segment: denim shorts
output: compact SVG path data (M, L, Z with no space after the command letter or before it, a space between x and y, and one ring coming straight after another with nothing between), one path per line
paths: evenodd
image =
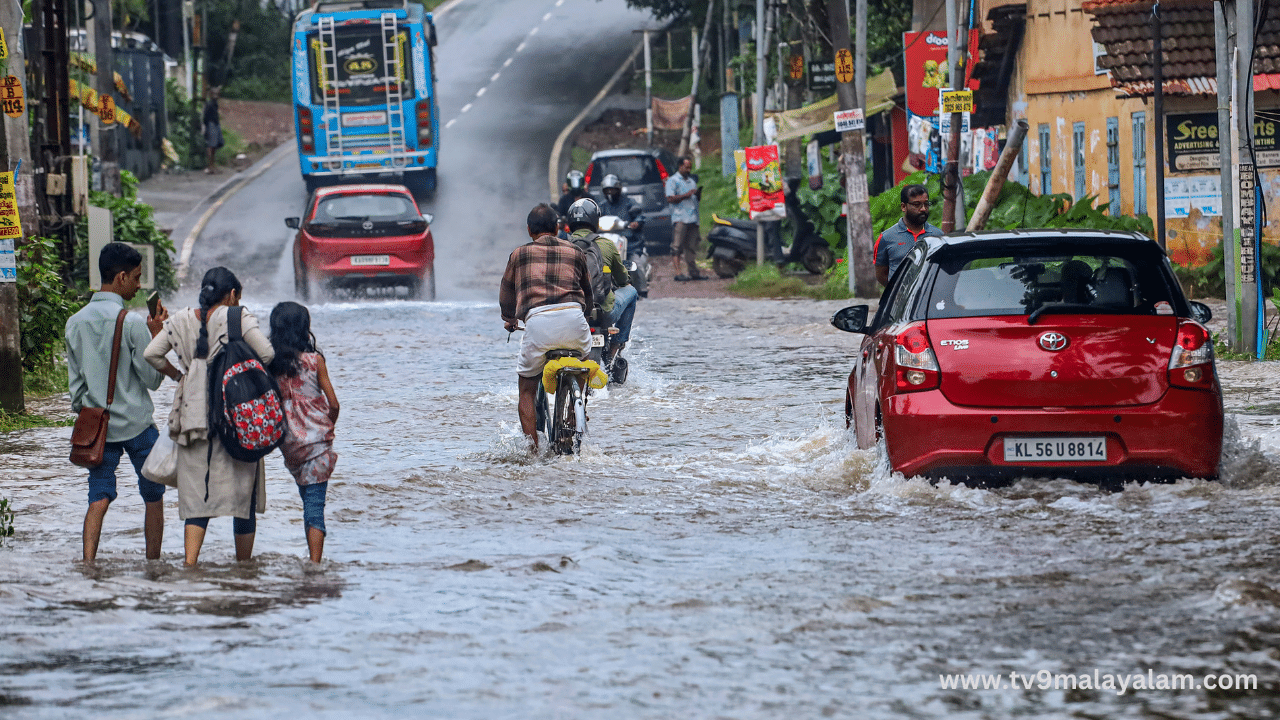
M315 528L327 535L324 523L324 512L327 489L327 482L297 486L303 504L304 528Z
M155 426L150 426L135 438L121 442L106 442L104 448L103 463L89 470L89 483L88 502L91 504L103 499L114 501L117 497L117 486L116 471L122 456L126 451L138 477L138 486L143 499L146 503L161 501L166 490L166 486L147 479L141 475L141 469L159 435Z

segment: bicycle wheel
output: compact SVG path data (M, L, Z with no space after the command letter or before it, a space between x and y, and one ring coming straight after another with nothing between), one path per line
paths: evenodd
M575 374L563 372L558 377L556 394L551 425L554 436L549 438L556 453L566 455L576 453L580 446L580 439L577 429L577 423L575 411L575 402L581 391Z

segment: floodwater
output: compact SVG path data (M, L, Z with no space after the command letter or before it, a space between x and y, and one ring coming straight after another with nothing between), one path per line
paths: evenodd
M144 560L140 498L127 482L108 516L98 565L79 565L84 474L61 459L69 428L37 429L0 437L0 492L17 508L17 535L0 550L0 716L16 718L780 718L1259 718L1280 716L1280 552L1279 391L1270 364L1221 363L1230 417L1223 481L1128 486L1117 493L1067 481L1024 481L994 491L892 477L878 451L859 451L843 427L843 387L854 339L825 324L838 304L739 300L645 300L638 311L630 382L591 399L591 435L580 458L525 458L515 417L514 354L492 303L364 301L313 306L313 324L344 407L338 430L339 462L328 497L326 561L316 569L305 563L300 502L278 456L269 459L269 510L260 518L255 560L234 563L229 519L213 521L198 570L181 568L181 527L171 498L163 560ZM1257 690L1055 689L1036 685L1036 675L1148 674L1257 675ZM1032 687L994 690L943 689L940 674L1026 674ZM162 418L173 388L170 383L156 394Z

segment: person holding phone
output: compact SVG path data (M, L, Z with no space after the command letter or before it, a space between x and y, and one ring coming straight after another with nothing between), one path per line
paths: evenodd
M699 272L696 263L696 253L701 241L699 230L699 202L702 189L691 175L692 161L687 155L680 159L677 173L670 176L665 185L666 198L672 209L673 235L671 253L673 261L673 270L677 273L673 279L677 281L700 280L707 278ZM682 256L687 269L688 274L679 274Z

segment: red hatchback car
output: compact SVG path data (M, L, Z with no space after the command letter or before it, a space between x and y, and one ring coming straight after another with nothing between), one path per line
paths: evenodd
M1161 247L1143 235L1094 231L1035 230L979 233L921 239L891 278L872 319L867 305L844 308L831 319L837 329L864 334L846 390L846 422L855 428L859 447L870 448L882 437L892 469L907 475L983 481L1033 476L1110 480L1217 476L1223 436L1223 407L1205 304L1188 302Z
M285 220L287 226L298 230L294 240L293 258L296 293L302 300L309 299L312 294L332 287L405 286L412 297L429 300L435 299L434 256L433 237L429 227L433 216L421 213L410 191L402 185L361 184L320 188L311 195L304 218L291 217Z

